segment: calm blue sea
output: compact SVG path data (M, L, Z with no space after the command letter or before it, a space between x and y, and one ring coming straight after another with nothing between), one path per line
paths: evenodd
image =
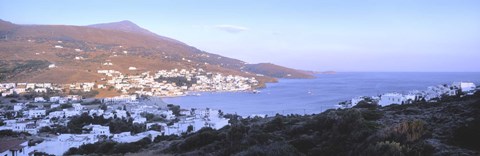
M284 114L305 114L319 113L327 109L334 108L339 102L348 100L354 97L363 95L368 96L377 95L389 92L396 92L405 93L411 90L425 90L429 86L440 84L450 84L455 81L469 81L480 85L480 73L428 73L414 72L408 73L384 72L380 73L368 72L350 72L327 75L325 74L316 75L317 79L282 79L277 83L269 83L265 89L260 89L261 93L257 94L242 92L206 93L200 93L202 96L191 96L168 98L163 99L166 103L178 104L183 108L213 108L220 109L227 113L236 113L240 115L245 116L256 114L261 115L273 115L277 113Z

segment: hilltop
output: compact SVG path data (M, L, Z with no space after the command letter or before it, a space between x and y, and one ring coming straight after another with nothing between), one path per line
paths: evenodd
M86 26L54 25L20 25L0 20L0 64L4 67L8 67L0 71L0 82L47 82L58 83L91 82L97 81L104 77L95 71L107 69L116 70L128 74L135 74L147 71L178 69L196 69L201 68L207 71L250 77L256 77L263 84L267 82L275 82L277 78L313 78L311 74L302 71L279 66L273 66L267 70L260 70L264 65L248 64L242 61L206 52L176 40L156 34L137 25L131 21L97 24ZM112 66L102 66L106 62L111 62ZM128 70L129 67L137 67L135 71ZM47 68L50 64L55 64L55 68ZM41 66L30 66L37 63L41 62Z

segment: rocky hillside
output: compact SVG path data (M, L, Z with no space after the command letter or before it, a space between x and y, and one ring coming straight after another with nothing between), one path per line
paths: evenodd
M110 142L100 142L93 145L87 145L69 150L68 154L108 154L149 155L273 155L363 155L367 156L376 155L393 155L397 156L424 155L480 155L480 133L480 92L474 95L465 97L449 97L435 103L418 103L383 107L372 105L364 105L358 108L331 110L318 114L301 116L299 115L277 116L265 118L253 118L241 119L233 115L229 115L231 119L231 126L227 126L219 130L214 130L207 128L202 129L197 132L180 136L158 136L153 143L148 139L133 143L125 144L118 144ZM119 152L121 147L130 147L128 151ZM108 145L113 148L107 149L100 148Z
M45 61L58 67L49 69L45 68L37 69L31 72L20 72L12 77L7 77L1 81L15 81L68 83L69 82L88 81L93 82L103 76L95 72L100 69L113 69L129 74L175 68L181 69L202 68L212 72L220 72L226 74L231 74L256 77L263 82L271 82L278 78L310 78L310 74L300 71L278 66L269 69L283 74L271 74L245 67L249 65L242 61L205 52L173 39L155 34L129 21L125 21L85 26L51 25L19 25L0 20L0 60L8 62L38 60ZM106 62L112 62L113 66L102 66ZM131 66L136 67L137 71L126 70ZM261 74L266 76L256 75Z

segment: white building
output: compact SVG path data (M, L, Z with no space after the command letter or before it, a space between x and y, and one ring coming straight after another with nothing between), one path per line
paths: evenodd
M52 117L60 118L64 116L65 116L65 112L63 111L53 111L55 112L50 112L48 115L49 118L54 118Z
M91 128L90 134L94 134L98 136L100 135L104 135L108 136L110 135L110 131L108 126L94 125L91 124L91 125L84 126L84 129L89 129Z
M63 109L63 111L66 117L70 117L78 115L82 114L81 113L80 111L72 109Z
M14 105L14 111L18 111L22 109L23 109L24 105L21 103L16 103L18 104Z
M47 91L47 89L45 88L35 88L34 91L38 93L46 93Z
M68 98L60 98L58 101L59 104L64 104L68 102Z
M460 89L461 89L462 92L466 93L470 93L475 91L476 87L476 85L474 83L470 82L456 82L452 85L454 86Z
M105 97L102 101L105 103L111 102L116 103L122 103L120 102L128 103L137 102L137 98L136 95L123 95L119 96L106 98Z
M0 155L3 156L24 156L29 155L28 151L26 149L28 145L28 141L24 140L16 139L1 139L0 142L1 147L0 148Z
M127 111L123 110L116 110L115 116L116 114L117 118L127 118Z
M79 103L75 103L71 105L73 106L73 108L77 111L81 111L84 107Z
M60 98L59 96L52 96L54 97L50 97L49 100L51 102L57 102L61 99Z
M51 104L50 108L55 108L60 107L60 104Z
M38 110L29 110L28 113L29 117L32 118L37 118L41 117L46 116L46 110L40 109Z
M356 98L352 98L351 101L351 107L355 106L356 105L361 101L365 100L365 97L354 97Z
M100 109L93 109L89 110L89 115L92 116L96 115L97 116L102 116L104 112L104 110Z
M406 102L404 96L402 94L396 93L387 93L382 95L381 96L380 100L378 105L385 106L393 104L404 104Z
M137 123L142 124L146 122L148 120L146 118L138 116L139 117L134 118L133 123Z
M34 100L34 102L46 102L46 100L42 97L35 97Z

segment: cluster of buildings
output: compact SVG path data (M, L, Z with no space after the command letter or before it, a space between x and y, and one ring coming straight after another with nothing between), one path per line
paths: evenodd
M134 96L123 95L118 97L106 98L101 101L107 108L96 107L92 107L78 103L79 99L72 99L72 97L51 97L45 100L41 103L36 103L33 101L25 103L16 103L12 109L0 111L0 119L3 123L0 130L11 130L15 132L26 132L33 135L41 135L40 130L44 127L54 127L54 125L60 125L67 126L72 117L80 115L85 113L93 117L102 117L106 119L116 118L133 120L133 124L142 124L147 131L136 134L132 134L132 132L124 132L116 134L112 133L109 126L92 124L83 126L83 134L61 134L43 137L44 141L37 145L25 147L18 145L24 150L15 152L36 151L57 155L61 155L71 147L78 147L83 144L94 143L104 138L109 138L115 141L125 143L134 142L146 137L150 137L153 140L156 136L161 135L181 134L187 132L189 126L193 126L193 131L199 130L203 127L210 127L218 129L228 124L228 119L223 118L221 111L212 109L180 109L177 115L159 98L152 97L149 99L141 100ZM162 117L162 121L156 120L147 120L145 113L158 117ZM14 117L7 117L6 113L11 113ZM154 130L148 130L154 126L158 128ZM66 99L67 101L63 102L59 99ZM68 107L63 106L68 104Z
M43 83L0 83L0 92L2 97L3 97L15 94L21 94L25 93L29 91L33 91L39 93L46 93L49 91L62 91L66 89L73 90L77 90L85 92L89 92L93 90L96 83L92 82L80 82L78 83L65 84Z
M187 95L189 91L197 92L200 91L240 91L249 90L258 85L258 81L253 77L249 78L235 75L228 75L226 76L219 73L206 72L202 69L193 69L189 71L185 69L177 70L179 69L174 69L170 70L161 70L152 75L150 72L145 72L138 75L123 75L121 72L113 70L98 70L97 72L105 75L109 77L105 84L98 85L99 87L111 86L115 89L120 91L125 94L130 93L134 93L140 95L166 97Z
M98 89L114 89L123 95L99 99L107 108L90 107L80 102L87 100L78 95L55 96L50 94L38 94L30 100L22 100L0 109L0 120L2 124L0 130L11 130L15 132L25 132L43 138L44 141L33 146L25 146L25 141L16 140L19 144L15 146L14 152L10 146L8 152L23 155L30 154L34 151L44 152L56 155L60 155L72 147L78 147L83 144L94 143L104 138L109 138L115 141L125 143L134 142L146 137L153 139L159 135L177 135L191 130L195 131L205 127L210 127L218 129L228 124L228 119L223 118L221 111L212 109L181 109L179 115L175 115L164 102L154 97L177 96L185 95L189 92L212 91L243 91L253 89L259 82L253 77L246 77L207 72L202 69L175 69L171 70L161 70L153 74L146 72L136 75L125 75L118 71L112 70L98 70L97 72L107 76L99 81L100 83L88 82L65 84L41 83L0 83L0 90L1 96L14 98L27 92L46 93L56 92L70 95L74 91L88 92ZM91 116L102 117L106 119L116 118L133 120L133 124L143 124L148 131L136 134L129 132L124 132L117 134L112 133L109 126L91 124L83 127L83 134L60 134L48 136L41 136L40 129L57 125L67 126L72 117L78 116L85 113ZM147 120L145 113L158 117L162 117L162 121L154 120ZM153 100L140 100L139 96L146 96ZM108 66L113 65L110 61L102 64ZM129 67L128 70L138 70L134 67ZM150 130L153 126L156 130ZM51 68L57 67L52 64Z
M460 94L465 95L472 95L478 90L475 84L471 82L455 82L450 85L446 84L433 86L428 87L427 90L423 91L414 90L406 94L396 93L386 93L379 96L375 96L367 97L364 96L352 98L349 103L345 103L346 107L351 107L357 105L359 102L364 101L368 103L377 103L378 105L385 106L393 104L407 104L419 101L434 102L446 96L456 96Z
M26 92L30 90L32 91L39 92L47 92L48 89L53 90L61 90L61 87L57 85L55 85L51 83L0 83L0 88L1 96L6 96L11 95L15 93L17 94L21 94Z

